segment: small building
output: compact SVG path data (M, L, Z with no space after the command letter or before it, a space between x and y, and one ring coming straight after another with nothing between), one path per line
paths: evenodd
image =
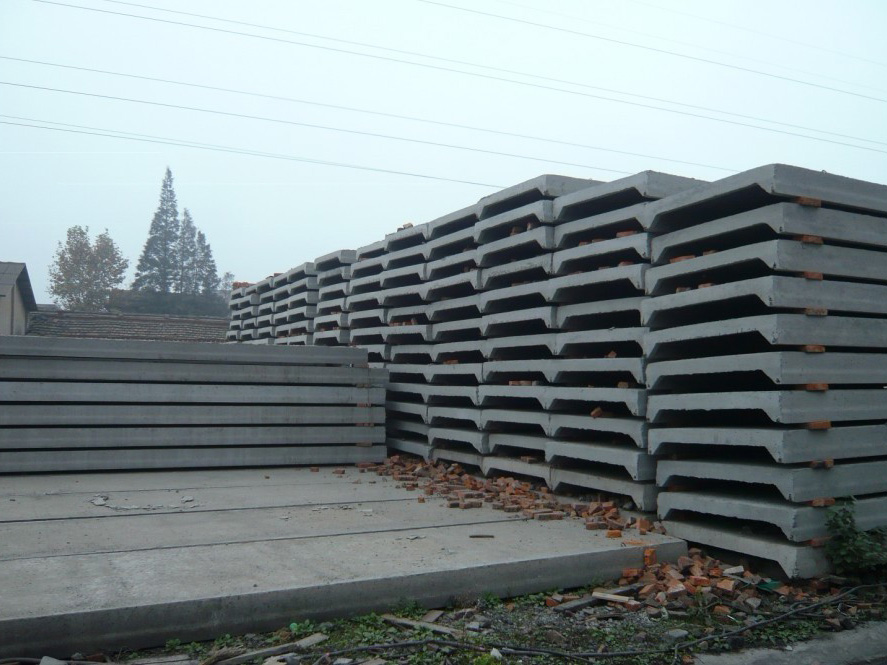
M11 262L0 262L0 335L26 335L29 315L37 310L37 306L25 263Z

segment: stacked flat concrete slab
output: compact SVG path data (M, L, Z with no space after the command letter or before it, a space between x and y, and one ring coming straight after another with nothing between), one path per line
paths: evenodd
M650 329L646 342L650 453L669 455L658 464L659 512L671 534L697 542L777 561L789 576L812 576L828 569L822 547L827 507L835 499L856 496L856 520L862 529L887 525L887 228L887 187L782 165L771 164L651 204L647 213L650 230L659 235L652 242L653 267L646 273L649 298L643 305L644 322Z
M313 344L327 346L339 346L349 344L346 298L348 294L351 275L351 266L355 262L357 254L354 250L344 249L316 258L314 264L317 271L318 295L314 323Z
M384 400L385 371L368 367L366 352L361 349L292 348L6 336L0 338L0 473L226 467L353 463L385 459Z

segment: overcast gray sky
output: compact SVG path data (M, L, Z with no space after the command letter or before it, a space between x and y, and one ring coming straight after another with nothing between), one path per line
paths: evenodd
M108 230L135 267L156 205L165 166L172 168L180 208L187 207L211 243L220 269L250 282L340 248L354 248L376 240L406 222L423 222L473 202L482 195L545 172L608 180L649 168L711 180L773 161L887 183L887 3L881 1L653 0L455 0L345 0L139 0L139 4L106 0L0 0L0 122L73 129L86 135L0 123L0 259L27 262L38 301L47 302L47 270L57 243L72 224ZM97 136L109 130L288 157L283 159ZM14 58L295 99L311 104L24 62ZM459 146L468 150L289 124L301 123ZM382 113L538 137L523 138L386 116ZM289 157L432 176L437 179L295 161ZM141 100L155 104L116 100L73 92ZM376 114L324 107L317 104L351 107Z

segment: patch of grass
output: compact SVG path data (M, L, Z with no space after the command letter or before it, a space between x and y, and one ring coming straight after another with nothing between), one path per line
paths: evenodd
M834 567L836 572L841 575L854 574L864 574L874 572L887 566L887 532L883 529L875 529L868 531L859 530L855 521L855 499L829 509L826 522L830 537L825 546L825 553Z
M427 610L413 600L402 600L399 604L392 608L391 613L397 616L414 620L419 620L425 614Z
M295 621L289 624L288 628L293 637L297 638L309 635L317 632L317 628L315 624L311 619L301 621Z

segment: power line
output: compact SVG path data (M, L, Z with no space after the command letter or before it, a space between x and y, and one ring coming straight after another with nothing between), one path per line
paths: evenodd
M99 128L68 125L66 127L83 127L83 129L71 129L60 127L51 127L29 124L35 122L49 122L35 119L23 118L27 123L20 122L0 121L0 124L53 131L95 136L207 150L218 152L270 158L281 160L398 175L463 184L480 186L498 189L504 186L478 182L404 171L299 157L289 155L248 150L234 147L184 141L162 137L143 135Z
M605 28L609 28L649 38L653 38L661 41L737 58L807 75L885 93L887 90L870 85L826 75L822 73L774 63L766 60L745 55L670 38L661 35L594 20L574 14L536 7L511 0L495 0L501 3L536 12L544 13L580 21ZM666 10L697 17L701 20L711 20L696 15L692 15L676 10ZM656 7L648 3L640 3L652 7ZM720 21L712 21L716 23L724 23ZM109 2L118 0L103 0Z
M866 99L883 103L887 103L887 99L803 80L732 64L636 43L551 25L449 4L435 0L415 0L418 2L497 19L541 28L648 51L735 70L780 80Z
M484 154L557 164L609 172L630 176L632 172L584 164L518 154L474 147L365 131L263 116L225 111L214 109L167 103L80 91L10 82L0 81L1 85L102 99L141 104L166 108L218 115L229 117L267 122L372 137L473 152Z
M683 164L730 172L739 170L709 164L596 146L507 131L404 115L288 97L253 92L235 89L140 75L13 57L0 55L0 59L107 75L229 93L248 96L346 111L462 129L515 138L520 138L573 147Z
M731 23L668 7L661 6L641 0L629 0L637 4L644 5L658 10L691 17L699 20L766 37L771 39L802 46L808 48L865 62L887 68L887 63L841 51L778 35Z
M558 92L653 110L793 136L853 147L863 147L826 139L728 119L712 117L702 114L583 92L474 72L465 71L444 66L410 61L392 57L262 35L148 16L144 16L65 3L54 0L32 0L43 4L52 5L185 27L281 43L418 67L509 83L522 86ZM868 139L737 113L606 88L511 70L405 51L399 51L371 45L365 46L381 50L412 54L420 57L447 62L456 62L493 71L500 71L555 82L660 102L788 127L867 142L880 143ZM206 16L210 19L241 24L243 22ZM174 10L137 5L143 7L173 13L179 13ZM342 40L313 35L318 38L341 42ZM291 33L285 29L269 28Z

